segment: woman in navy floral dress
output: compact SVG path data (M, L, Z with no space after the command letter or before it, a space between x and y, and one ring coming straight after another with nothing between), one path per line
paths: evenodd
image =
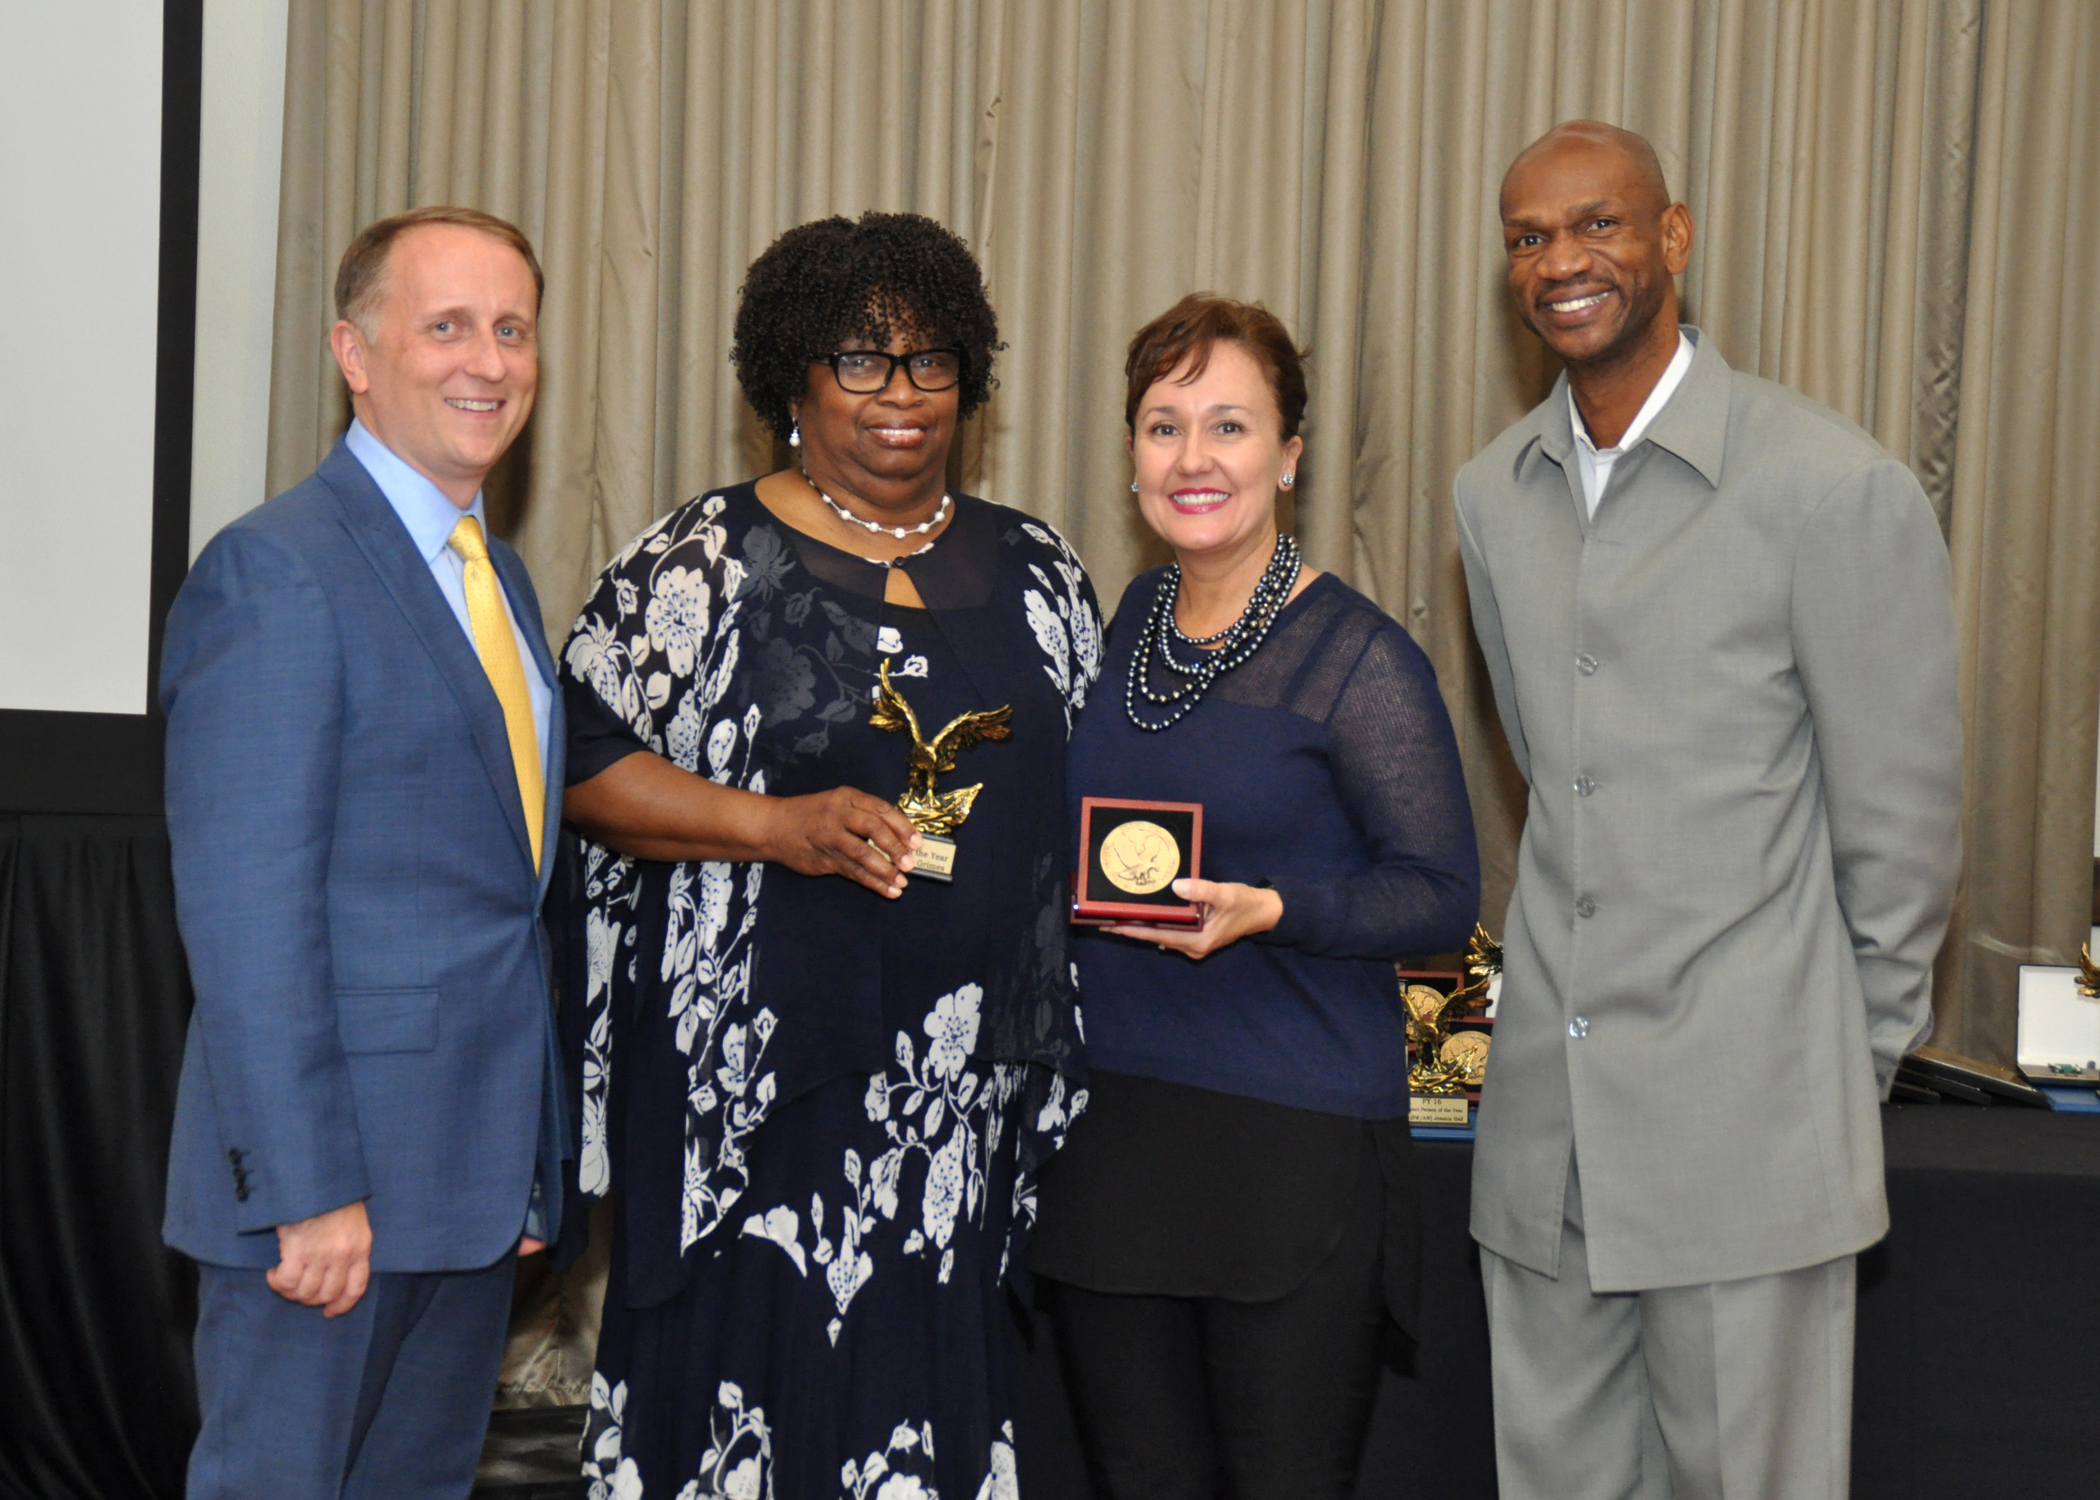
M1018 1331L1005 1280L1034 1212L1034 1175L1084 1104L1065 911L1061 771L1071 720L1099 670L1101 631L1091 584L1064 540L1026 515L944 489L955 427L985 399L997 333L976 264L952 234L917 216L873 214L802 225L753 264L739 313L734 360L757 414L799 450L800 466L694 499L636 539L603 573L561 657L573 735L566 819L583 834L568 925L582 1105L579 1187L588 1196L619 1189L620 1212L584 1458L593 1498L1013 1497ZM956 843L952 884L914 874L919 837L897 809L911 737L870 722L882 666L929 738L958 715L1011 708L1010 735L969 748L937 789L981 786Z

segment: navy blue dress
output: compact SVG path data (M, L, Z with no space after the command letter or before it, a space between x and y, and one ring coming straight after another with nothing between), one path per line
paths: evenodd
M868 724L876 668L883 660L929 737L957 713L1012 705L1013 738L971 748L939 787L984 787L959 833L956 883L914 880L894 903L838 877L803 877L776 865L642 863L585 845L571 930L580 937L581 1191L623 1195L584 1455L595 1496L871 1496L883 1476L910 1476L946 1494L1012 1493L1018 1344L1005 1278L1034 1212L1035 1173L1084 1102L1064 918L1062 762L1069 722L1099 666L1100 634L1089 585L1062 539L1025 516L965 497L931 550L904 563L928 610L882 605L885 570L785 527L743 486L683 506L607 567L563 655L579 781L643 747L718 781L784 796L848 785L893 798L904 789L906 737Z
M1094 1291L1268 1301L1298 1285L1340 1236L1362 1141L1377 1153L1389 1193L1384 1279L1391 1312L1412 1327L1415 1225L1406 1126L1408 1049L1394 961L1460 950L1478 913L1477 853L1456 742L1428 659L1395 621L1332 575L1319 576L1280 612L1262 646L1173 727L1152 733L1131 724L1123 697L1137 639L1161 576L1156 569L1130 584L1110 630L1102 682L1074 732L1067 769L1068 837L1084 795L1202 803L1202 875L1210 880L1272 885L1284 899L1279 926L1193 963L1148 944L1090 931L1076 943L1094 1108L1043 1181L1043 1219L1030 1255L1035 1272Z

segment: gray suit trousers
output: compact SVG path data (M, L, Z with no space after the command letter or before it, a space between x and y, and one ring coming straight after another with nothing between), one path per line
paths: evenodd
M1558 1278L1546 1277L1481 1248L1492 1355L1498 1477L1502 1500L1844 1500L1849 1482L1856 1257L1849 1255L1794 1271L1725 1282L1611 1294L1591 1291L1579 1182L1570 1163Z

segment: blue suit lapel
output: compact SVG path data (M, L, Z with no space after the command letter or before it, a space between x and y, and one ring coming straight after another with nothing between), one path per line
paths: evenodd
M342 504L347 530L425 647L467 718L479 753L523 858L530 863L531 851L503 711L479 659L401 521L360 462L340 441L316 471ZM546 654L543 644L535 643L535 661Z

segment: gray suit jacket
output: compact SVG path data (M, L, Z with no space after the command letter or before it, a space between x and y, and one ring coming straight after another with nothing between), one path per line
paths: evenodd
M1930 1028L1930 974L1958 874L1961 752L1949 559L1929 504L1911 473L1840 415L1770 382L1735 372L1694 329L1697 349L1682 386L1615 468L1594 520L1585 518L1564 376L1545 401L1469 463L1456 481L1457 510L1473 615L1509 743L1531 790L1505 935L1506 967L1475 1159L1472 1234L1513 1262L1556 1275L1565 1174L1578 1153L1593 1286L1603 1291L1733 1280L1811 1265L1871 1245L1887 1228L1878 1104L1901 1054Z

